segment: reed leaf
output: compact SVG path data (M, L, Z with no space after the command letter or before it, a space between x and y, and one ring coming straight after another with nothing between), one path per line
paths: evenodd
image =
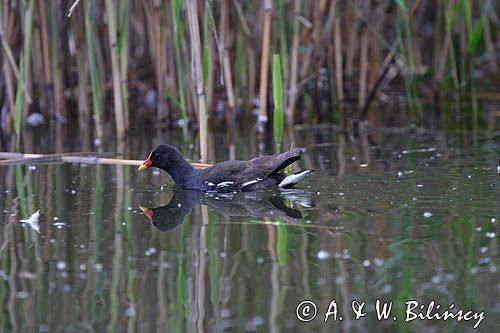
M14 108L14 127L17 138L17 145L19 146L20 139L21 133L23 104L24 98L23 100L24 80L24 63L21 55L21 59L20 63L19 68L20 73L17 88L15 101Z
M285 223L280 222L277 226L277 237L276 246L278 261L279 265L282 266L286 265L287 261L287 247L288 231L287 231Z
M275 108L274 109L274 137L278 152L280 151L281 146L282 142L284 121L283 108L283 101L282 80L280 58L279 54L274 54L273 57L272 78L273 88L273 95Z

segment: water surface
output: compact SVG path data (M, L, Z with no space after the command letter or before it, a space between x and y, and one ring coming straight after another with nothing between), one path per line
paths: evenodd
M210 332L233 331L286 332L377 331L386 330L447 332L470 331L477 320L416 320L405 322L405 301L414 300L427 305L433 300L446 310L453 303L455 308L485 313L479 329L486 332L499 331L500 287L498 238L500 210L500 140L481 138L473 142L460 136L422 130L385 128L364 137L343 136L330 126L297 130L289 134L286 143L309 148L299 166L317 170L295 190L229 195L208 195L176 189L163 173L150 171L137 174L136 167L68 164L48 164L0 166L1 201L0 236L0 331L5 332L167 331ZM235 153L237 158L248 158L259 154L259 147L251 144L252 137L236 137ZM298 321L295 307L304 300L314 301L318 310L317 317L309 322ZM143 137L132 143L126 157L144 158L153 141ZM386 320L377 321L375 301L393 302L392 315ZM213 144L210 154L214 160L228 159L227 147ZM354 300L365 303L366 316L356 320L351 305ZM333 299L342 320L323 322ZM39 209L39 232L20 220L28 218ZM196 154L188 145L182 150L191 158ZM35 145L34 150L44 151L49 148Z

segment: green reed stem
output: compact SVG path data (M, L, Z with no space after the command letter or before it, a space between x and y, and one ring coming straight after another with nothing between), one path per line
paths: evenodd
M283 133L284 120L283 109L283 96L281 67L280 60L280 56L277 54L273 54L272 80L273 85L274 111L274 136L275 142L277 146L277 152L280 152L281 148Z
M96 44L94 26L94 0L89 0L88 4L87 1L84 6L86 19L85 21L87 40L89 61L90 65L90 72L92 91L93 108L95 125L96 138L101 140L103 136L102 129L102 104L103 94L102 85L100 81L99 71L96 56Z
M181 28L180 16L181 4L181 0L172 0L171 3L172 20L174 36L174 44L175 60L177 75L177 89L179 97L179 104L182 118L184 122L184 128L188 129L187 128L188 122L189 121L186 110L186 105L184 91L184 79L185 75L184 68L182 61L181 52L181 38L183 38Z

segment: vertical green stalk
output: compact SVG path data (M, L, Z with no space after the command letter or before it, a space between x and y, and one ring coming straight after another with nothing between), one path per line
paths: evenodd
M127 7L127 0L120 0L119 26L118 29L118 51L120 64L121 88L121 93L122 103L124 114L124 125L126 131L129 127L129 118L128 95L127 73L128 67L128 32L129 24L128 26Z
M280 36L280 49L282 66L285 70L285 79L288 78L286 69L288 68L287 53L288 55L287 48L287 38L286 19L285 0L278 0L277 11L278 9L278 24Z
M25 86L29 84L29 80L31 73L30 68L32 52L33 39L34 9L34 1L30 0L29 5L25 14L24 29L24 33L25 35L23 48L24 66L24 84ZM27 103L24 103L23 108L23 114L27 116ZM26 90L24 97L26 98L26 94Z
M52 1L51 13L52 17L50 21L51 29L51 56L52 74L54 87L55 105L55 114L57 119L62 119L61 105L61 101L62 97L60 93L62 89L61 88L61 82L59 54L59 42L57 15L58 8L57 5L57 1Z
M84 3L85 15L86 19L85 21L87 40L90 69L92 92L93 108L95 125L96 135L96 139L102 139L103 135L102 130L102 102L103 92L99 74L96 56L94 22L94 0L90 0Z
M277 237L276 246L278 261L279 265L282 266L286 265L287 261L287 244L288 234L285 223L281 222L277 225Z
M183 132L187 131L188 119L186 109L186 105L184 93L184 79L185 73L184 73L181 55L181 43L182 33L180 27L180 20L181 0L172 0L171 3L172 20L174 33L174 45L175 59L177 75L177 83L179 98L179 102L181 113L184 123L184 130ZM186 132L184 137L187 137L187 132Z
M120 66L120 61L119 57L120 55L117 43L117 28L114 4L112 0L105 0L108 23L108 31L111 60L112 69L113 89L114 106L115 116L115 122L118 140L123 141L125 138L125 121L124 110L122 101L121 84L122 80Z
M456 56L453 42L452 31L456 16L456 5L449 9L449 0L445 2L445 11L446 34L449 46L449 55L452 69L451 74L455 89L459 89L458 74Z
M281 148L283 133L283 125L284 121L283 108L283 101L282 80L280 58L279 54L274 54L273 57L272 78L273 88L273 95L275 108L274 111L274 137L277 148L277 152L280 152Z
M405 89L409 104L412 114L415 115L417 91L416 84L414 54L413 49L411 25L408 6L405 0L399 0L395 2L398 4L396 29L397 37L400 53L404 61L406 71L404 77ZM401 30L401 13L403 16L403 20L406 44L403 39L403 34Z
M16 135L16 146L19 151L20 146L21 130L22 124L22 120L23 114L22 116L23 105L24 75L24 63L21 56L19 72L19 78L17 88L15 101L14 108L15 108L14 113L14 128Z

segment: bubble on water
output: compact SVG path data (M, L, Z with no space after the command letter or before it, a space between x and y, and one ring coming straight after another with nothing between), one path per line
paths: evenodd
M421 184L417 184L417 186L416 184L417 188L421 188L425 185Z
M15 297L18 299L24 299L28 297L29 296L28 292L24 291L20 291L16 293Z
M159 176L160 175L160 171L158 169L154 169L156 170L153 170L153 175L155 176Z
M130 305L126 310L126 316L131 317L135 317L136 313L135 307L132 305Z
M494 265L492 264L488 267L490 272L493 273L497 272L497 267Z
M57 262L56 266L58 270L64 270L66 267L66 263L64 261L61 261Z
M168 262L163 262L161 266L163 269L168 269L172 268L172 264Z
M58 217L54 216L53 219L53 221L57 221L60 219Z
M469 179L473 177L470 175L468 175L467 178L469 178Z
M219 252L221 253L219 254L221 258L225 258L226 256L226 252L222 251L223 252Z
M326 279L322 278L319 278L316 283L318 286L322 286L326 284Z
M493 223L497 222L496 221L496 218L492 217L494 218L491 218L490 222Z
M371 263L370 264L370 260L366 259L362 262L362 265L365 267L369 267Z
M358 166L362 168L368 167L368 164L367 163L363 163Z
M257 327L262 325L264 322L263 318L259 316L255 316L248 322L245 325L245 330L248 331L253 331L257 330Z
M470 273L472 274L476 274L478 272L478 268L474 266L470 268Z
M256 259L257 263L262 264L264 261L265 260L261 257L259 257Z
M39 325L39 332L49 332L50 328L49 325L48 325L44 323L43 323Z
M373 263L377 266L379 267L383 265L384 261L383 259L376 257L373 259Z
M496 169L497 169L497 173L500 173L500 165L498 165Z
M488 251L488 247L484 246L482 247L480 247L480 252L484 254L485 253Z
M95 138L94 140L94 144L97 148L98 147L101 145L101 140L99 138Z
M97 273L98 271L98 273L102 272L103 268L103 264L99 263L96 263L94 266L94 267Z
M456 279L456 275L452 273L448 273L446 275L445 274L446 280L451 281Z
M384 285L383 289L383 293L387 293L386 294L390 292L392 290L392 286L388 284Z
M69 276L68 272L64 271L63 270L60 274L61 277L63 278L67 278Z
M489 257L485 257L483 258L479 258L478 263L478 264L482 265L480 264L487 264L491 262L491 258Z
M36 170L36 166L34 165L30 165L29 168L29 170L33 171Z
M319 250L317 254L317 258L320 260L325 260L329 258L330 257L330 253L324 250Z
M479 226L474 229L478 232L479 232L483 229L481 228L483 227Z
M399 177L403 176L403 172L400 171L397 173L398 177Z
M72 189L74 190L71 190L71 194L76 194L76 190Z
M156 248L152 247L150 248L149 248L145 251L145 255L148 256L150 256L156 253Z
M434 215L430 212L427 211L423 213L423 215L425 218L429 218L433 216Z
M491 239L495 238L496 234L493 232L488 232L484 235L486 235L486 237Z
M49 242L52 244L53 244L57 241L56 240L52 238L52 240L51 238Z
M434 275L431 279L432 283L437 284L439 284L442 280L441 276L437 275Z
M66 283L63 287L63 291L66 292L70 292L72 290L71 285L67 284Z
M342 275L338 276L335 279L335 283L338 285L342 284L345 280L345 277Z
M231 315L231 310L227 308L223 308L221 311L221 317L224 318L229 318Z

